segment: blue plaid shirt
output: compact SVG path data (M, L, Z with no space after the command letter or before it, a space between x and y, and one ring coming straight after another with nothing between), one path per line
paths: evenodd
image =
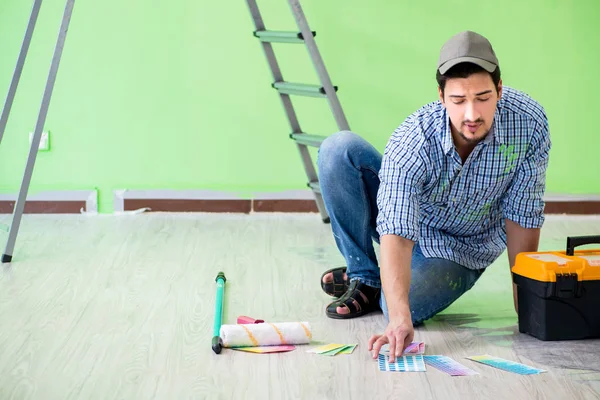
M498 102L491 130L487 137L477 145L464 164L454 147L447 113L440 101L427 104L408 117L394 132L386 146L379 175L381 181L377 199L378 204L377 231L380 235L395 234L418 242L425 256L449 259L471 269L485 268L497 259L506 248L506 233L504 219L509 219L526 228L540 228L544 221L544 207L545 177L551 145L547 119L543 107L526 94L504 85L502 97Z

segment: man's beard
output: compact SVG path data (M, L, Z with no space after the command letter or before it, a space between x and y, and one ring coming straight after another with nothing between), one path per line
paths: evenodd
M485 135L479 138L468 137L461 131L460 130L459 133L460 137L466 142L470 144L476 144L484 140L485 139L487 135Z
M475 138L466 136L462 131L462 128L458 132L461 138L466 142L470 144L476 144L484 140L487 135L487 133L481 137L479 138ZM483 120L479 119L473 122L469 121L465 121L462 123L462 127L466 127L468 122L469 123L475 123L480 124L480 127L484 127Z

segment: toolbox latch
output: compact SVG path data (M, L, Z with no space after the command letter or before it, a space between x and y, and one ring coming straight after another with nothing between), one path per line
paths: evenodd
M577 273L557 273L556 275L555 296L561 298L580 297L580 286L578 281L578 277Z

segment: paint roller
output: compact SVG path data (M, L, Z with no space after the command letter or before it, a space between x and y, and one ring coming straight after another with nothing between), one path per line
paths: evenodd
M262 322L264 323L229 325L222 325L220 331L220 337L222 341L223 347L229 348L238 347L253 347L283 345L292 345L309 344L312 338L311 325L307 322L290 322L270 323Z
M213 329L212 348L216 355L220 353L223 347L231 348L234 347L251 347L284 345L309 344L312 339L311 325L307 322L294 322L266 323L262 320L257 320L243 316L238 319L238 325L222 325L223 300L226 278L224 272L219 272L215 280L217 284L217 289L215 307L215 316Z

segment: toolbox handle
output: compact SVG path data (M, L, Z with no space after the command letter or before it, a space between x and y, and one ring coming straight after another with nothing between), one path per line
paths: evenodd
M585 236L567 237L566 255L573 256L575 247L590 244L600 244L600 235L591 235L589 236Z

